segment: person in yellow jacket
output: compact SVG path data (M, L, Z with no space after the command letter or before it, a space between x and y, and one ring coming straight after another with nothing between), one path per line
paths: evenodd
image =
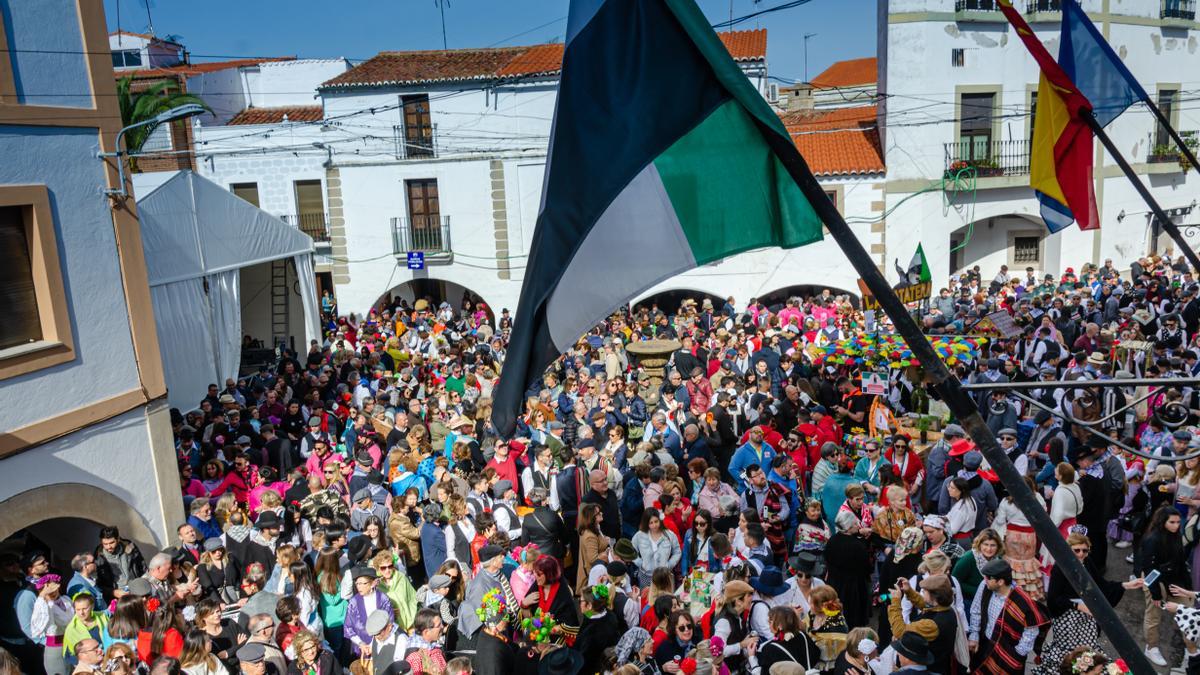
M63 645L64 655L70 659L74 657L76 646L83 640L91 638L95 639L105 646L112 642L107 629L107 617L105 612L95 610L95 597L86 591L80 591L73 596L72 601L74 615L66 627L63 636Z
M377 573L379 578L378 588L391 600L397 625L406 632L410 629L418 609L417 603L416 592L406 574L398 571L399 559L390 551L385 550L378 553L371 559L371 565Z

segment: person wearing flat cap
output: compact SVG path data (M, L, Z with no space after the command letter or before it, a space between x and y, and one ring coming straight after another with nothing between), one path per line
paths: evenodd
M996 558L984 564L980 570L985 584L975 595L969 611L969 644L972 655L972 671L992 675L1025 673L1025 664L1041 629L1050 623L1050 619L1030 596L1018 586L1013 586L1011 565L1001 558Z
M507 479L500 479L491 487L494 500L492 506L492 512L495 519L497 530L506 534L512 542L520 539L522 522L515 509L516 494L513 482Z
M507 579L502 572L504 561L505 550L497 545L489 543L481 548L479 552L480 568L475 577L471 579L467 588L457 623L459 636L458 649L463 650L473 649L484 621L470 608L477 608L488 593L496 588L503 596L507 607L517 607L516 599Z
M392 613L386 609L376 609L366 618L365 631L370 637L370 651L359 656L364 659L369 655L372 675L383 675L389 668L400 662L407 664L403 659L409 645L405 635L399 631L392 619Z
M268 671L268 665L266 659L266 648L261 643L253 642L246 642L236 653L240 671L244 675L266 675Z
M350 513L350 523L351 529L360 533L364 528L367 520L372 516L378 517L380 521L386 523L390 517L390 513L387 507L376 503L372 491L367 487L361 487L352 496L352 507Z
M890 591L891 601L887 608L887 619L893 635L893 646L910 635L917 636L926 642L925 647L930 653L930 661L921 665L932 665L931 673L952 673L956 639L959 626L958 616L953 606L955 596L950 577L942 575L928 575L921 579L919 592L910 586L907 579L901 578ZM913 613L910 621L906 622L903 615L903 604L906 599L912 605Z
M351 569L354 593L347 602L344 626L344 636L350 641L355 655L360 656L369 652L374 635L368 630L367 621L376 610L385 610L390 622L393 614L391 601L385 593L377 588L378 580L376 570L365 565Z

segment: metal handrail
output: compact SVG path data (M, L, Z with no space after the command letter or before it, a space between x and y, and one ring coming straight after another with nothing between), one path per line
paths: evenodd
M393 247L395 255L405 255L411 251L419 251L432 254L452 253L450 238L450 216L419 216L417 217L392 217Z

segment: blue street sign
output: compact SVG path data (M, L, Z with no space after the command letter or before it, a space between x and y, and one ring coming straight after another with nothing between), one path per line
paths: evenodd
M424 252L418 251L409 251L407 254L407 268L411 270L420 270L425 269Z

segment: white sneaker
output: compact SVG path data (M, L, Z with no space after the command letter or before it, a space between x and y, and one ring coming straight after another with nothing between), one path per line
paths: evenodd
M1158 666L1166 666L1167 662L1161 653L1158 647L1147 647L1144 653L1148 660L1149 660L1154 664Z
M1131 548L1131 541L1122 540L1124 541L1118 541L1114 546L1119 549Z

